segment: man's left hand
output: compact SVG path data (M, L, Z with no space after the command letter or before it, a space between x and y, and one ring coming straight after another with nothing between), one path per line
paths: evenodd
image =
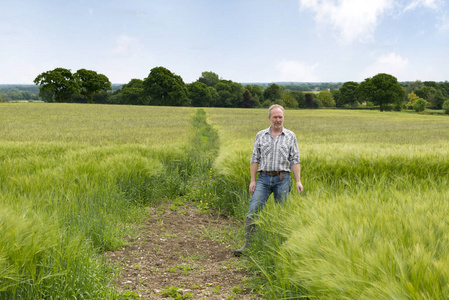
M300 182L296 182L296 186L298 193L302 193L303 189L303 186L301 182L299 181Z

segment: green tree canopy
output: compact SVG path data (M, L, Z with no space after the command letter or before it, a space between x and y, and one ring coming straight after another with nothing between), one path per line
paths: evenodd
M190 102L188 96L188 91L184 82L180 76L175 74L163 67L155 67L150 72L147 78L145 78L143 82L144 88L144 94L149 97L149 105L166 106L189 106Z
M253 108L255 106L256 102L256 100L255 99L251 97L251 93L247 90L245 89L243 96L243 101L240 106L243 108Z
M306 108L306 97L304 92L298 91L290 91L290 94L295 98L298 103L298 107L301 108Z
M341 91L337 89L333 89L329 92L331 92L336 104L337 107L339 102L340 104Z
M408 99L408 103L407 103L409 106L413 106L420 97L418 97L414 92L410 92L412 93L408 94L407 99Z
M274 101L278 100L282 98L283 87L280 86L274 83L273 83L264 90L264 99L267 100Z
M324 107L335 107L336 105L336 103L331 92L329 91L320 91L317 96L320 100L322 103Z
M345 105L354 105L357 100L358 102L359 98L359 91L358 93L359 84L353 81L349 81L344 83L340 89L340 96L336 102L336 106L341 107Z
M441 90L434 87L428 86L427 85L423 87L414 91L417 96L426 100L432 107L440 109L442 105L446 99L443 95L443 93Z
M143 80L139 79L131 79L129 83L124 85L121 89L121 104L140 105L147 105L148 103L148 98L144 96Z
M191 105L195 107L209 107L212 101L212 95L207 85L201 82L197 81L187 85L190 101L191 99Z
M60 68L56 68L56 69L42 73L35 78L34 83L40 86L40 96L46 100L52 102L52 101L61 102L71 102L73 96L79 94L80 88L73 75L69 69Z
M298 93L297 91L285 90L282 95L282 101L284 102L285 106L285 107L292 108L298 108L299 106L298 100L296 98L294 92Z
M93 95L101 92L102 91L106 91L111 89L111 83L108 78L104 75L91 70L81 69L74 74L75 79L80 87L80 94L86 97L89 103L93 103Z
M202 76L197 80L207 85L208 86L215 86L220 80L219 76L216 73L208 71L204 71L206 72L202 72Z
M380 111L383 111L386 104L400 103L404 100L405 93L402 87L394 76L387 74L383 73L379 73L373 77L365 79L365 81L360 84L359 89L361 95L367 100L379 105L380 107Z
M239 107L243 101L243 94L245 90L241 84L228 80L220 80L220 82L215 85L215 88L218 93L219 97L219 101L216 105L220 107Z
M259 85L254 84L252 85L245 85L245 90L246 88L249 92L252 98L259 102L263 102L264 100L263 93L264 95L264 89Z

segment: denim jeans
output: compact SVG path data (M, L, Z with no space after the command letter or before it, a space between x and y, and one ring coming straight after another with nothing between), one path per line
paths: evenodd
M255 215L261 212L267 201L272 192L273 193L275 202L279 204L283 204L287 199L289 193L291 189L291 177L289 173L283 173L283 178L280 182L280 175L276 175L274 176L260 173L256 182L256 188L254 192L250 201L250 205L248 214L246 218L254 219Z

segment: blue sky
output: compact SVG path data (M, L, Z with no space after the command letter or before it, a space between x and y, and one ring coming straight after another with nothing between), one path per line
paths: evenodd
M35 77L41 73L59 67L75 70L85 68L105 75L114 83L126 83L133 78L144 79L153 67L162 66L179 75L188 83L197 80L203 71L215 71L221 78L239 82L275 82L279 81L330 82L362 81L381 72L393 75L400 81L449 81L449 2L442 0L214 0L158 0L98 1L76 0L67 1L53 0L24 0L12 1L0 0L0 84L12 83L32 84Z

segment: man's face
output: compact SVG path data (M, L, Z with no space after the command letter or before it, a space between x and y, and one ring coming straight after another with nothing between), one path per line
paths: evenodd
M281 129L283 125L284 117L282 110L279 108L273 108L271 112L271 116L269 116L269 119L271 123L271 126L276 129Z

